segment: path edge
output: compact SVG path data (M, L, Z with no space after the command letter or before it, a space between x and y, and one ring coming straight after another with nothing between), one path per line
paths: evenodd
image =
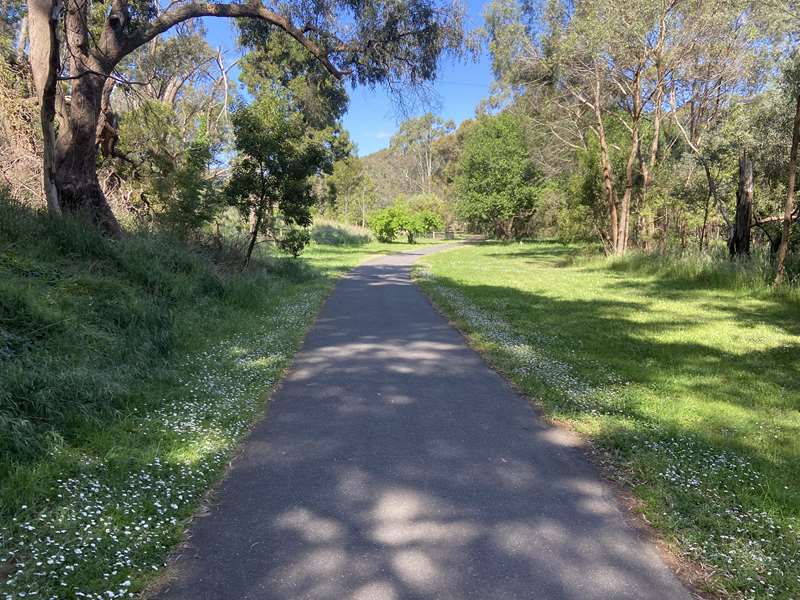
M650 545L669 570L686 589L688 593L698 600L730 600L725 597L702 588L713 573L712 568L681 556L674 544L669 542L646 518L641 510L643 502L635 493L625 477L620 477L624 472L617 467L613 467L606 452L594 445L591 438L578 432L566 422L551 418L545 412L540 400L529 395L501 370L484 349L460 323L453 320L420 283L422 277L419 273L424 256L420 256L411 267L410 280L433 309L462 336L467 346L480 356L481 360L509 386L511 390L529 404L543 424L562 435L570 437L572 445L590 465L609 492L626 524L640 536L643 542ZM441 251L459 250L458 245Z

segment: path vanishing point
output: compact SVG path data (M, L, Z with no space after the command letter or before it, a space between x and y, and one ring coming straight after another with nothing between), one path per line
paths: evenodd
M467 345L463 337L430 304L409 278L412 263L421 256L444 248L440 246L370 260L341 280L323 308L284 381L272 396L266 416L255 428L216 493L208 515L194 520L188 542L171 564L172 575L156 598L163 600L617 600L687 600L691 597L640 533L626 522L613 494L568 435L539 421L533 407Z

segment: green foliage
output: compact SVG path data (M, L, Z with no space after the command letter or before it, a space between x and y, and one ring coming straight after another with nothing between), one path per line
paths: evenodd
M132 199L139 211L148 215L156 224L181 237L188 237L212 221L222 206L222 200L215 180L210 173L216 149L210 138L204 119L199 120L197 129L186 143L177 125L177 114L168 104L155 100L148 100L125 114L120 127L120 150L129 160L118 167L121 174L136 181L142 190Z
M180 163L174 173L174 189L172 196L166 204L162 219L176 233L185 237L213 220L222 206L222 198L208 170L214 155L204 127L196 138L190 142Z
M357 226L344 224L315 217L311 233L312 239L315 243L338 246L354 246L366 244L372 239L368 230Z
M523 129L518 117L511 113L503 113L496 116L482 115L467 135L459 161L456 184L459 197L458 204L459 216L475 230L502 238L517 237L533 215L536 207L539 177L530 160Z
M276 242L279 249L295 258L299 257L302 252L311 239L311 232L306 228L291 227L286 230L281 238Z
M401 232L405 234L409 244L414 244L418 235L442 229L444 225L440 216L428 209L414 210L403 201L399 201L395 205L373 213L370 218L370 226L379 241L390 242Z
M332 77L318 60L286 33L261 21L249 20L240 20L238 24L240 32L240 43L248 50L241 62L242 73L241 78L251 94L278 93L285 95L293 109L303 114L310 128L316 129L337 126L347 107L348 97L343 82Z
M366 215L375 208L377 201L375 184L365 170L363 161L359 157L351 156L335 161L332 174L324 179L325 193L325 203L322 208L325 215L347 223L358 221L362 226L366 226Z
M232 118L237 155L226 190L229 202L238 209L245 220L255 215L262 231L277 240L278 217L287 225L309 226L311 222L310 208L315 201L309 177L331 168L334 157L330 151L330 144L336 137L334 132L309 131L301 114L293 110L281 95L263 93L252 105L239 107Z
M423 210L415 214L418 221L418 233L430 233L442 230L444 226L444 222L440 215L430 210Z
M392 242L398 233L398 221L396 217L396 210L391 207L374 212L369 219L369 225L379 242Z

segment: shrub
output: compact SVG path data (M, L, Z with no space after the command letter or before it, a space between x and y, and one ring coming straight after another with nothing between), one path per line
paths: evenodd
M277 245L280 250L296 258L300 255L311 239L311 235L308 229L294 227L287 230L284 234L282 238L277 241Z
M436 213L427 209L415 211L410 210L405 204L399 203L393 206L374 213L370 220L370 225L377 238L381 241L386 242L392 241L398 233L402 232L406 235L408 243L414 244L417 236L423 233L428 233L443 228L442 218Z
M330 245L361 245L371 242L371 236L369 230L353 225L344 224L330 221L315 219L311 232L311 237L313 241L319 244Z
M399 228L396 213L394 208L386 208L375 213L370 217L369 222L370 227L378 240L387 243L393 241L397 234Z

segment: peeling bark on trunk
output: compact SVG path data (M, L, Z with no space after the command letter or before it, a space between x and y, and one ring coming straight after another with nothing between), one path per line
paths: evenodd
M61 6L59 0L30 0L28 7L28 32L30 43L30 62L39 68L32 68L34 84L40 108L40 116L43 139L43 189L49 212L56 215L61 215L61 206L56 178L56 141L55 126L57 79L60 60L57 28Z
M798 149L800 142L800 94L796 100L796 108L794 117L792 138L788 168L787 194L784 209L780 242L777 253L777 269L773 285L777 287L781 285L785 276L785 261L788 253L795 202Z
M728 245L731 258L746 256L750 256L750 234L752 218L754 184L752 163L744 151L739 159L739 170L736 211L732 230Z

